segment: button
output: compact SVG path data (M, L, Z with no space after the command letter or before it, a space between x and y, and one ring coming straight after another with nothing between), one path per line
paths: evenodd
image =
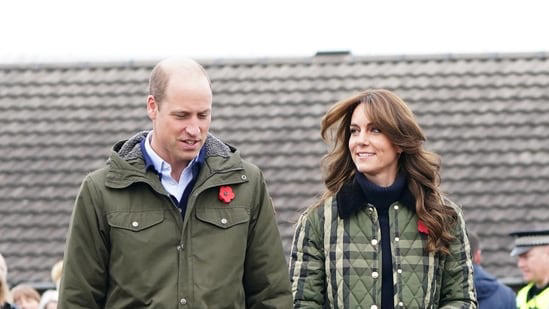
M187 304L187 300L185 298L181 298L180 300L180 304L185 305Z
M179 245L176 247L178 251L179 251L183 250L184 246L183 245Z
M395 237L394 241L395 240L397 243L399 241L399 237Z
M399 302L398 304L401 308L402 307L404 306L403 302Z
M242 175L241 178L242 180L246 180L247 178L247 176L246 175Z
M394 205L394 209L397 210L399 209L399 206L398 205Z
M222 218L221 221L222 224L227 224L228 222L229 221L225 218Z
M376 279L376 278L380 277L379 276L378 272L374 272L376 271L372 272L372 278Z
M368 207L367 210L368 213L371 214L373 213L373 208L372 207Z
M377 309L378 308L377 305L371 305L370 309Z
M138 227L139 225L140 224L136 221L133 221L132 224L133 227Z
M372 245L375 246L379 243L378 242L377 239L372 239L371 242Z
M397 273L401 274L402 273L402 269L398 268L400 269L397 269Z

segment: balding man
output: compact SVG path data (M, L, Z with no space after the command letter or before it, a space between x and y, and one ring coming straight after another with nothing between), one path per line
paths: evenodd
M168 59L160 62L152 71L147 100L147 113L152 122L152 131L139 133L116 144L105 167L88 175L84 180L77 198L68 234L59 304L60 309L101 308L291 308L292 304L287 268L271 202L261 171L255 166L241 159L239 151L209 133L212 111L212 93L209 80L203 68L191 59Z
M532 230L528 231L521 231L510 234L515 237L515 245L511 253L512 256L518 256L517 264L522 273L524 279L528 284L520 290L517 295L517 307L521 309L529 309L534 308L545 309L549 308L549 230Z

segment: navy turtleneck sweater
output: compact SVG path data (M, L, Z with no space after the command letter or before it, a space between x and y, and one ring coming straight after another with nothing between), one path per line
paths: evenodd
M382 258L382 291L381 308L394 308L394 297L392 261L390 234L389 207L395 202L399 200L405 191L406 183L406 178L403 173L399 173L391 186L387 187L381 187L371 182L361 173L357 171L356 178L365 196L367 201L375 207L378 215L378 220L381 232L381 238L380 242Z

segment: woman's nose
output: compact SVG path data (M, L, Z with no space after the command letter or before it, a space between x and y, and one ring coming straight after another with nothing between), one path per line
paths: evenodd
M364 144L369 144L369 134L367 132L363 131L360 134L358 139L359 143Z

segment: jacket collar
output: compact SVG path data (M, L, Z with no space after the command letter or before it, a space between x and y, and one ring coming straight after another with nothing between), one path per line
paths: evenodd
M120 141L113 146L113 151L121 158L127 161L131 161L137 159L143 160L144 157L141 146L141 142L145 140L149 131L143 131L136 134L127 140ZM228 157L237 149L226 144L210 133L209 132L203 148L205 151L205 157L215 156Z
M355 174L351 180L343 185L336 195L338 214L341 219L346 219L367 205L369 202L356 178ZM415 211L415 200L407 186L398 201L407 207Z
M145 164L145 170L151 169L159 174L166 173L170 173L167 171L163 171L162 166L167 163L171 168L171 165L159 156L154 150L150 144L150 138L152 131L147 134L146 138L141 140L140 145L142 154ZM185 169L190 168L194 171L196 169L200 169L205 160L206 152L206 147L201 147L201 148L197 156L190 161ZM193 171L193 175L196 173Z
M141 145L141 143L146 137L149 131L141 131L127 140L116 143L113 147L111 155L107 163L108 169L106 185L115 188L127 187L132 183L139 181L147 182L158 191L162 191L162 186L159 181L151 181L152 178L158 180L158 176L152 177L156 173L151 170L146 170L146 166ZM237 169L242 169L242 164L240 158L239 151L233 147L223 142L213 135L209 133L201 152L205 153L204 163L202 167L207 176L218 171Z

